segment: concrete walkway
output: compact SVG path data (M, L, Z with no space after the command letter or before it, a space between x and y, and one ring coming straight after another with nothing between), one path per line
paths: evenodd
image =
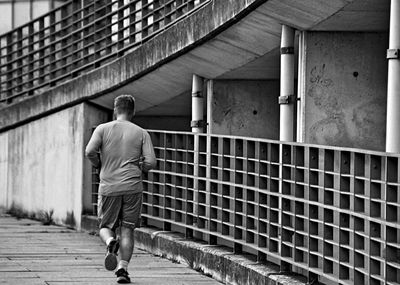
M114 273L105 270L103 266L103 260L105 252L105 247L100 241L98 237L57 226L43 226L40 222L24 219L20 220L2 215L0 219L0 284L104 284L117 284ZM222 284L214 280L186 267L135 249L129 269L133 284L194 284L209 285Z

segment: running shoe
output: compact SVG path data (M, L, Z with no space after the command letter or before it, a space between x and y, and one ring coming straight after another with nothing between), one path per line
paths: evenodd
M117 255L119 247L119 241L115 239L111 241L107 247L107 251L104 264L105 264L105 268L110 271L112 271L116 269L118 263L117 259Z
M117 283L124 284L131 283L128 272L125 269L121 268L115 273L117 277Z

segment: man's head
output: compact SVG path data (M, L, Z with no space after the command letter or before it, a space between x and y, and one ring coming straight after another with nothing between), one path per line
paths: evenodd
M121 115L125 115L129 121L133 118L135 111L135 100L133 96L131 95L121 95L117 97L116 97L114 101L114 112L116 117L120 116Z

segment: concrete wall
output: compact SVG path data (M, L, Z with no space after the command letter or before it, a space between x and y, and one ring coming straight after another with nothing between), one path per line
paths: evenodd
M384 150L385 146L387 63L385 56L388 40L387 35L383 33L342 33L320 32L307 32L305 114L305 142L312 143L377 150Z
M84 125L83 136L84 146L85 148L92 134L94 128L100 124L108 121L112 119L112 111L96 107L92 105L84 104ZM83 188L82 197L83 207L82 212L85 214L93 214L92 195L92 165L88 159L84 159L83 184Z
M188 116L138 116L133 119L134 123L145 129L163 130L174 131L186 131L191 132L190 123L192 118ZM191 109L191 106L187 107Z
M10 198L12 197L9 197L7 189L8 189L7 185L8 179L8 134L7 132L5 133L0 133L0 208L6 208L10 203Z
M84 185L83 173L84 159L83 153L84 145L84 138L85 104L75 106L0 134L0 206L9 209L13 207L19 208L25 212L38 214L54 210L54 220L58 223L66 224L80 228L80 224L82 208L82 193Z
M278 81L260 81L238 80L216 80L214 83L214 92L212 104L212 113L211 132L215 134L234 135L274 139L279 139L279 110L278 99L280 86Z

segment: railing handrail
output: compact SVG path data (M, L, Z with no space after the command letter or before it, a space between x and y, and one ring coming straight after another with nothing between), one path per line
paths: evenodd
M148 132L157 133L175 134L190 135L209 136L221 138L237 139L244 140L251 140L256 142L260 142L282 144L294 146L302 146L312 148L322 148L327 150L340 151L345 151L363 154L372 155L379 155L395 157L400 157L400 153L392 153L381 151L364 149L348 147L336 146L317 144L308 143L300 142L291 142L269 139L252 137L235 135L212 134L206 133L194 133L187 131L188 132L182 131L171 131L151 129L147 129Z
M78 1L72 0L49 12L0 36L0 103L9 102L18 97L40 93L58 84L101 66L122 55L128 50L132 49L142 44L193 13L212 0L137 0L129 1L113 0L102 3L94 0Z

